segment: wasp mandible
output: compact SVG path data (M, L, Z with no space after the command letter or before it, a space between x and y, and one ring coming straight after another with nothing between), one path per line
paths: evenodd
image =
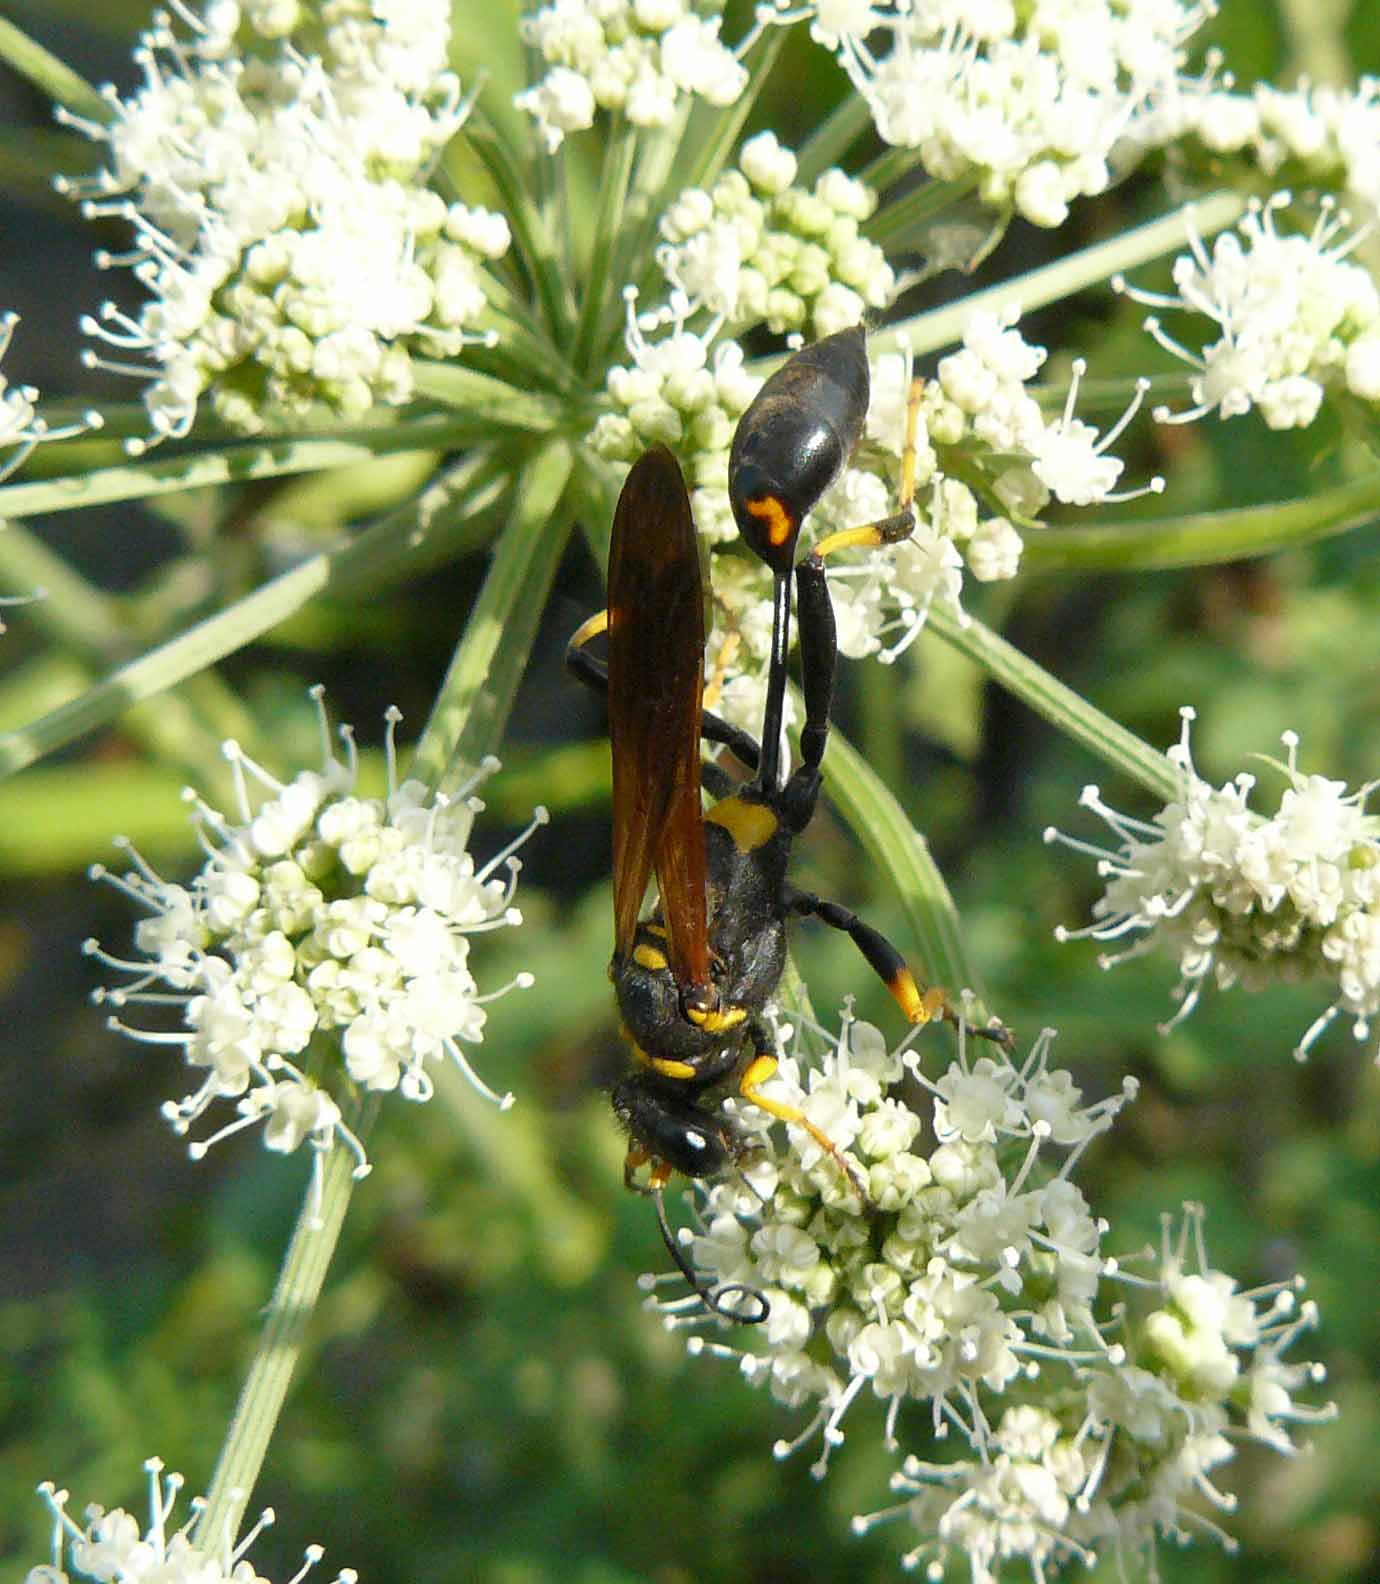
M804 519L843 467L860 438L870 398L865 333L860 325L799 350L768 380L738 423L729 458L729 499L742 536L774 575L772 637L761 743L704 708L704 593L691 507L680 466L667 448L655 445L633 464L611 525L607 609L584 623L569 642L566 661L576 676L607 693L612 756L615 945L609 969L633 1066L612 1088L611 1104L629 1139L624 1181L633 1188L644 1165L668 1248L692 1288L714 1312L748 1324L766 1318L766 1299L747 1289L760 1312L742 1313L743 1289L707 1291L670 1235L661 1194L672 1173L708 1178L741 1159L745 1141L720 1103L731 1092L807 1132L853 1177L853 1170L829 1137L796 1107L762 1093L778 1064L763 1013L784 972L789 919L808 914L849 935L913 1024L946 1010L940 990L921 991L898 950L848 908L792 886L786 875L791 846L817 807L834 687L838 645L822 557L839 547L897 542L913 530L914 438L903 460L900 509L891 518L829 536L797 565L796 548ZM783 776L781 753L794 572L804 716L798 763ZM751 774L742 785L701 757L701 739L724 746ZM641 918L644 893L654 871L660 898L649 918ZM592 657L585 645L607 630L607 662ZM701 783L718 801L703 809Z

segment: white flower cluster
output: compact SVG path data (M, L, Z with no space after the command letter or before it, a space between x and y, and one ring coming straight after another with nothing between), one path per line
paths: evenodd
M149 1477L149 1512L147 1529L130 1512L89 1504L85 1511L86 1524L80 1526L65 1510L71 1494L46 1481L38 1488L53 1515L52 1562L29 1569L24 1584L69 1584L68 1565L77 1578L96 1580L103 1584L268 1584L247 1559L247 1553L276 1517L268 1508L237 1544L228 1535L220 1545L194 1544L190 1536L205 1504L199 1499L190 1502L188 1519L174 1531L169 1527L184 1480L179 1473L164 1474L161 1459L151 1458L144 1465ZM306 1549L304 1562L286 1584L300 1584L324 1554L323 1548L314 1544ZM358 1576L354 1569L340 1569L330 1584L355 1584Z
M614 411L601 415L589 437L593 448L606 460L631 463L652 444L665 444L677 453L685 470L697 527L711 543L730 541L738 533L728 504L727 471L729 450L736 424L765 381L746 370L741 347L725 339L711 349L720 328L717 323L701 334L687 329L687 321L699 306L680 293L673 291L668 308L639 317L635 290L625 290L627 309L626 343L633 365L612 367L606 381ZM645 333L650 330L665 330L654 340Z
M701 1232L684 1237L698 1275L720 1294L723 1309L761 1295L770 1309L742 1350L695 1332L689 1350L726 1359L789 1408L815 1408L806 1430L775 1450L781 1458L818 1437L820 1476L859 1396L886 1403L885 1445L896 1452L903 1409L920 1404L937 1443L956 1428L973 1456L934 1464L907 1457L892 1485L909 1499L854 1521L858 1531L897 1515L913 1519L923 1541L904 1560L940 1576L948 1563L966 1559L974 1581L993 1584L1003 1559L1023 1558L1036 1576L1070 1557L1092 1562L1097 1546L1141 1554L1163 1533L1178 1534L1185 1499L1204 1495L1226 1506L1206 1472L1234 1454L1226 1430L1290 1451L1285 1422L1332 1415L1293 1403L1292 1392L1321 1378L1313 1366L1282 1364L1280 1355L1317 1314L1289 1285L1247 1293L1209 1266L1198 1238L1196 1271L1186 1271L1186 1236L1200 1216L1191 1210L1176 1248L1167 1237L1158 1270L1135 1277L1101 1250L1106 1229L1070 1179L1080 1154L1136 1092L1133 1079L1113 1098L1087 1106L1069 1073L1047 1065L1053 1031L1044 1032L1019 1067L1003 1052L970 1061L965 1049L937 1082L924 1078L909 1039L889 1053L878 1030L846 1019L840 1037L807 1073L783 1036L778 1098L797 1106L842 1149L869 1198L809 1136L790 1127L791 1147L780 1149L752 1107L734 1113L761 1149L741 1174L704 1189ZM671 1327L727 1327L694 1297L652 1299ZM932 1141L899 1089L906 1072L933 1093Z
M1021 531L1038 529L1038 515L1053 501L1082 507L1164 489L1158 477L1139 490L1117 492L1124 464L1109 452L1142 404L1143 384L1117 422L1104 435L1073 415L1085 364L1075 360L1064 409L1049 420L1027 388L1045 363L1046 350L1025 341L1016 327L1017 311L1013 307L1000 314L975 312L967 319L961 348L940 360L935 376L920 385L915 441L916 530L908 540L869 552L834 570L842 652L854 656L875 652L891 661L918 635L936 598L959 610L964 566L980 582L1014 578L1023 546ZM865 440L879 460L857 459L819 507L819 532L880 519L889 511L887 487L899 474L911 380L907 359L895 354L875 359ZM948 468L947 455L962 461L962 478Z
M1295 1047L1301 1059L1339 1012L1353 1017L1355 1038L1365 1039L1380 1005L1380 819L1363 813L1372 782L1351 793L1344 784L1298 770L1296 733L1284 733L1287 762L1269 761L1287 781L1275 813L1264 817L1247 806L1256 778L1244 772L1218 789L1197 774L1188 743L1194 710L1184 708L1181 740L1167 755L1182 777L1181 793L1148 823L1121 814L1102 802L1097 787L1086 787L1080 801L1108 823L1119 842L1110 852L1047 830L1045 836L1095 857L1108 886L1094 906L1095 923L1079 931L1059 930L1059 939L1090 937L1101 941L1140 936L1128 950L1100 959L1105 968L1163 946L1177 959L1181 978L1174 995L1182 1002L1169 1027L1191 1013L1206 983L1256 990L1283 981L1325 981L1336 996Z
M205 1074L198 1088L163 1112L183 1136L217 1099L236 1100L239 1118L191 1150L195 1158L227 1134L262 1124L266 1148L287 1153L307 1140L319 1154L339 1138L364 1158L334 1099L346 1082L424 1102L434 1089L426 1067L449 1057L480 1094L507 1107L473 1072L460 1044L482 1040L486 1004L513 986L481 995L468 965L470 935L522 921L512 902L520 863L511 854L547 816L540 808L529 830L479 870L467 849L471 823L483 803L468 794L498 763L491 760L455 800L434 797L416 780L397 785L393 736L397 713L389 713L387 796L369 799L353 793L357 770L352 733L342 727L348 761L334 759L322 709L323 767L281 784L229 742L225 749L236 776L240 821L233 823L193 797L207 863L188 888L166 881L130 850L135 869L118 880L98 865L92 877L110 879L152 915L135 929L138 959L124 962L88 941L86 951L133 981L96 994L107 1006L179 1006L183 1030L135 1030L112 1016L111 1025L147 1043L182 1046L187 1064ZM268 793L256 806L247 782L251 775Z
M1219 338L1195 354L1168 335L1155 317L1145 326L1159 343L1198 370L1190 383L1194 406L1176 414L1157 408L1158 421L1190 422L1215 411L1224 420L1258 408L1271 429L1303 427L1314 422L1327 388L1343 389L1368 402L1380 402L1380 292L1367 269L1346 259L1360 238L1347 233L1346 218L1325 202L1310 235L1278 233L1274 215L1291 204L1290 194L1280 192L1266 204L1254 204L1235 232L1217 236L1210 255L1198 235L1191 234L1191 252L1176 259L1171 273L1178 295L1170 296L1130 288L1119 276L1112 284L1142 303L1204 315L1222 332Z
M816 338L853 326L871 309L881 309L891 302L897 281L880 248L860 236L859 227L874 211L877 196L864 184L833 168L819 177L811 193L795 186L797 158L768 130L742 145L738 168L722 175L709 192L694 188L681 193L660 221L666 244L658 250L657 262L671 286L733 328L763 322L775 333L803 331Z
M64 439L99 429L104 421L96 411L87 412L80 421L57 428L52 427L35 411L40 392L32 385L11 385L0 371L0 485L10 478L42 443ZM0 314L0 364L7 353L19 315L10 311ZM46 590L39 589L27 594L0 596L0 608L27 604L46 596ZM6 631L5 622L0 618L0 635ZM6 525L0 519L0 530Z
M147 364L102 363L143 378L154 440L187 433L204 394L224 421L249 433L302 415L319 402L352 419L377 403L400 404L413 392L412 351L444 358L489 335L478 328L486 312L485 266L507 250L510 232L502 215L446 200L426 185L431 165L467 114L458 81L447 66L451 21L450 0L329 0L319 8L267 3L244 8L214 0L199 15L177 0L186 37L160 12L136 55L145 82L127 101L107 87L108 123L62 118L108 146L111 165L93 177L61 184L93 216L116 216L134 227L134 245L126 254L97 256L102 265L130 265L152 297L135 319L108 303L82 327L112 348L145 355Z
M981 582L1015 577L1023 545L1020 528L1032 529L1051 499L1079 506L1126 499L1143 491L1115 492L1124 465L1109 451L1141 405L1143 385L1119 420L1103 435L1073 415L1084 365L1076 361L1064 410L1049 420L1027 388L1047 356L1014 329L1015 310L999 315L980 312L969 317L962 348L940 361L935 378L921 382L916 429L916 523L907 540L872 550L844 552L828 562L841 653L892 661L918 636L936 599L960 612L964 567ZM726 485L733 428L763 382L745 369L740 347L722 341L709 353L721 321L697 335L685 323L699 306L677 291L668 309L638 318L629 299L627 343L634 365L612 370L607 388L616 410L601 417L591 436L594 449L609 460L632 462L649 444L664 443L677 452L686 471L697 529L712 546L737 538ZM813 537L881 520L895 511L912 382L909 358L885 353L872 359L870 406L859 450L810 516ZM707 671L720 714L753 732L759 726L770 644L770 578L755 562L720 557L713 578L715 631L710 640ZM962 456L963 478L946 471L941 453ZM669 332L651 340L644 331L669 324ZM1157 478L1144 488L1159 492L1164 480Z
M86 413L80 422L54 429L36 412L39 391L31 385L11 385L0 372L0 453L9 450L9 455L0 457L0 484L22 466L37 446L45 442L65 439L100 428L103 422L101 415L94 411ZM11 310L0 315L0 364L7 354L19 316Z
M568 134L592 127L596 111L621 111L633 126L664 127L671 124L685 99L694 96L720 108L735 103L749 80L738 58L747 42L732 50L719 39L723 0L554 0L520 22L521 35L551 69L539 83L515 97L516 106L532 115L550 153L554 153Z
M833 51L870 109L878 133L887 143L917 150L928 173L942 181L974 181L982 201L1016 211L1039 226L1057 226L1066 219L1071 200L1106 189L1112 150L1149 106L1173 89L1182 68L1185 42L1213 9L1212 0L970 0L895 0L877 5L851 0L777 0L784 21L810 17L813 37Z
M1218 76L1214 62L1200 78L1177 83L1177 90L1164 98L1145 122L1137 124L1137 137L1161 145L1194 136L1211 156L1249 154L1269 176L1345 192L1350 203L1360 206L1369 219L1380 215L1380 78L1363 77L1353 90L1305 82L1290 91L1262 82L1248 91L1234 92L1229 79Z

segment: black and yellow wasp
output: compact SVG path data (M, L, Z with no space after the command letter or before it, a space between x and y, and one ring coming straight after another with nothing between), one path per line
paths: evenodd
M678 463L667 448L655 445L633 464L611 525L607 609L584 623L569 642L567 662L579 678L608 693L612 768L615 946L609 971L634 1065L612 1088L612 1107L630 1139L624 1179L631 1188L645 1165L670 1253L695 1291L714 1311L748 1323L766 1318L766 1300L754 1291L755 1312L700 1285L669 1232L660 1192L673 1172L710 1177L741 1158L744 1140L719 1103L730 1092L807 1131L848 1171L833 1142L798 1110L762 1093L778 1062L762 1015L784 972L789 919L809 914L848 934L913 1023L922 1023L945 1009L939 990L921 991L898 951L850 910L790 885L786 872L792 842L811 820L820 790L838 655L822 556L841 546L899 541L912 531L913 444L903 464L900 509L892 518L830 536L796 566L795 552L803 520L845 464L861 435L870 396L864 329L858 326L797 351L768 381L740 420L730 452L729 492L739 531L774 576L772 641L761 743L703 708L705 635L703 585L689 498ZM781 747L794 571L805 713L798 764L783 777ZM724 746L751 774L741 785L701 756L700 739ZM660 898L649 918L641 919L644 894L654 871ZM590 655L585 645L607 630L607 662ZM701 783L718 799L703 809Z

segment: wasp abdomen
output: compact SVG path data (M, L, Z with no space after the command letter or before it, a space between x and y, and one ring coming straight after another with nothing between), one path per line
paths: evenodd
M801 522L845 464L861 435L868 407L870 385L863 327L858 326L829 337L799 351L768 380L740 420L730 452L729 487L731 505L742 536L775 573L789 571Z

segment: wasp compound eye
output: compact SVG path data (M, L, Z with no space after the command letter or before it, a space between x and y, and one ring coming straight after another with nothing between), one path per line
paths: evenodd
M793 355L765 384L739 422L730 452L729 489L731 506L742 537L776 575L781 576L793 565L796 540L803 520L846 463L861 434L869 401L869 378L864 330L859 326L826 338Z

